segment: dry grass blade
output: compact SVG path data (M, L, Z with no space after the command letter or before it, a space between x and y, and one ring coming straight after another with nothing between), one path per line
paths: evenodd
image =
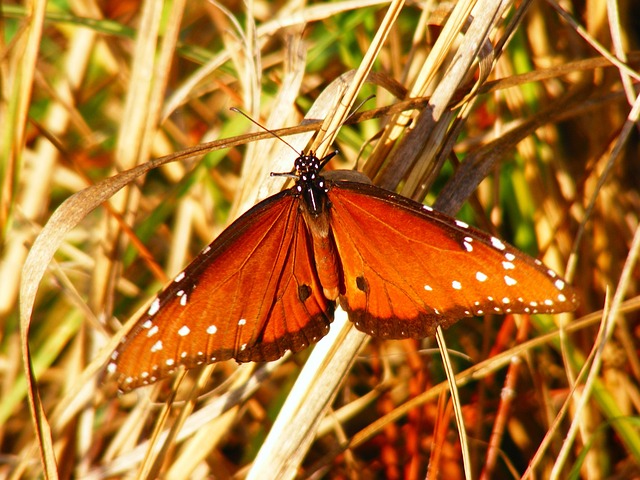
M351 327L344 312L336 315L332 330L325 341L312 354L302 370L266 440L259 452L246 478L293 478L313 441L325 413L335 398L344 379L366 337Z
M353 361L365 339L365 334L355 331L343 316L338 316L334 321L333 330L340 333L336 336L331 336L324 341L325 348L314 350L314 354L301 373L298 383L294 387L265 443L259 452L247 478L293 478L314 438L324 412L333 401ZM373 66L373 62L377 56L398 16L403 2L393 1L360 66L351 79L345 92L333 97L340 100L333 113L327 116L322 128L312 150L317 150L321 156L327 147L320 147L325 138L332 139L337 135L338 127L343 124L355 101L356 97ZM320 363L323 368L313 368Z
M38 48L41 38L44 19L46 2L38 1L30 3L30 23L23 42L18 43L19 49L23 49L22 56L14 59L18 66L13 81L14 93L18 103L15 107L13 138L5 137L4 151L13 153L6 158L13 163L20 155L25 136L26 121L29 103L31 99L32 82L35 76ZM20 319L21 347L29 400L29 407L35 424L36 440L44 471L49 479L58 477L51 433L40 395L35 384L35 376L32 365L29 345L30 317L33 307L33 301L23 302L21 297L20 306ZM1 301L3 306L13 303L17 292L17 278L13 281L8 280L9 271L2 269L3 291L12 297ZM25 241L25 236L17 236L8 247L9 259L19 262L24 258L24 249L20 242ZM24 212L29 216L34 212ZM35 289L32 296L35 298Z
M447 126L453 117L453 112L447 112L447 108L453 99L456 92L464 88L464 83L469 77L469 72L477 56L480 55L487 39L492 31L496 28L503 10L502 1L482 1L476 4L475 14L460 46L456 49L454 57L444 75L443 81L439 82L433 93L430 102L432 109L425 110L416 120L416 129L412 132L421 132L417 137L422 139L416 142L423 145L421 151L414 157L405 159L409 165L416 165L403 189L403 194L421 198L427 186L432 183L435 173L439 171L442 166L433 163L431 159L436 158L436 154L443 142Z
M328 142L332 143L337 136L338 128L343 125L356 102L356 98L373 67L373 63L377 58L386 41L391 29L395 26L399 14L404 4L404 0L392 0L392 1L379 27L356 72L338 106L334 114L327 117L314 146L312 150L318 150L317 146L324 142L326 136ZM319 150L320 155L324 153L328 147L323 147L324 150Z
M469 441L462 411L462 407L460 399L460 395L455 380L455 373L448 352L444 335L442 328L437 328L436 337L443 362L447 378L451 400L455 414L455 418L458 430L458 434L460 439L465 478L472 479L473 475L471 464Z

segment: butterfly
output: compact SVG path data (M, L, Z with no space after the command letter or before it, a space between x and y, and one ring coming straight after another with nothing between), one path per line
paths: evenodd
M292 175L296 185L260 202L231 224L162 290L112 354L105 370L123 392L164 378L182 366L187 368L232 359L242 362L274 361L289 351L298 352L326 336L337 304L345 310L357 329L381 339L423 338L434 334L438 326L446 327L462 318L494 313L555 313L575 310L578 302L574 290L552 270L499 239L422 204L367 183L334 180L320 172L336 151L320 159L312 152L298 155Z

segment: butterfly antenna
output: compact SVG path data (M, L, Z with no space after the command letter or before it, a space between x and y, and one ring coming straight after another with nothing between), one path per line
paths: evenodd
M363 107L365 103L366 103L370 100L376 97L376 95L372 94L362 101L348 116L345 120L345 124Z
M375 95L370 95L359 104L347 117L342 124L335 128L335 130L331 132L323 140L318 146L319 147L327 140L333 136L333 133L343 126L348 123L351 118L362 108L364 104L375 97ZM325 161L322 165L326 164ZM328 157L323 157L326 158Z
M302 154L296 150L292 145L279 135L275 132L267 128L258 122L241 110L235 107L231 107L230 110L231 110L242 115L246 118L251 122L263 130L269 133L281 141L292 149L298 156Z

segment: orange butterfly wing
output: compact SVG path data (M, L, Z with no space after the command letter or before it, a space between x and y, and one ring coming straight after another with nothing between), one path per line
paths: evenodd
M578 302L574 293L554 272L496 238L406 198L371 185L325 180L318 172L334 154L319 159L311 153L297 157L294 170L298 179L295 186L258 204L231 225L161 292L113 354L106 370L124 391L155 381L171 373L179 366L189 367L234 358L239 361L267 361L279 358L288 350L299 351L327 334L332 318L336 296L358 329L381 338L421 338L433 334L438 326L447 326L461 318L489 313L550 313L574 310Z
M329 192L332 231L343 268L344 286L340 302L358 329L373 336L384 338L422 338L434 334L438 325L445 327L462 318L490 313L549 313L574 310L577 302L575 294L556 274L537 261L485 233L406 198L371 185L349 182L336 182L331 185Z
M162 291L112 355L107 371L124 391L153 382L172 373L178 366L193 367L197 365L234 358L240 361L270 361L281 357L288 350L299 351L327 334L335 306L324 297L315 269L306 226L298 208L299 200L287 191L261 202L231 225Z

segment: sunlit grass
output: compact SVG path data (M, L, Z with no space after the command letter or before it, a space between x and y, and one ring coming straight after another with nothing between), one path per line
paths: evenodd
M1 195L2 261L0 268L0 426L3 475L30 478L57 473L64 478L149 477L200 478L244 476L263 452L285 455L298 476L385 478L462 478L462 452L435 341L369 342L348 370L334 379L338 394L329 409L309 413L308 422L320 422L292 452L283 437L266 440L278 415L287 420L297 412L281 411L310 353L306 351L263 369L228 362L186 375L166 419L159 416L173 384L167 381L122 397L111 397L99 380L111 337L238 214L280 186L268 173L289 171L295 154L274 139L208 149L126 179L124 190L101 197L97 191L59 220L68 233L56 240L54 261L43 259L44 277L27 284L23 293L39 288L29 326L30 355L45 416L33 420L21 352L18 295L20 272L37 235L65 198L138 165L207 142L258 130L245 118L228 109L235 106L272 129L298 126L313 107L323 122L338 100L336 78L361 66L390 4L320 3L299 7L262 2L249 15L243 2L222 9L209 2L127 4L100 12L94 6L49 2L41 28L27 6L2 5ZM341 151L331 167L364 169L377 183L427 202L497 235L562 272L580 293L581 305L575 315L466 319L445 332L455 371L463 372L459 386L474 478L545 478L634 476L640 457L637 391L639 381L637 271L625 285L627 298L601 360L593 356L607 289L613 297L631 249L640 210L637 138L622 127L634 101L638 52L613 47L611 29L625 39L634 37L623 22L601 23L597 12L563 4L590 32L579 35L551 3L535 3L520 19L511 8L493 24L477 60L460 79L448 70L453 59L477 58L459 46L474 33L465 14L457 21L445 3L422 16L421 5L404 6L353 105L375 94L357 113L376 117L341 127L334 146ZM148 442L154 429L163 432L174 426L184 405L193 409L170 442L160 435L155 451ZM593 47L596 39L628 69L616 67ZM299 398L305 406L321 394L310 386ZM432 98L436 119L426 118L424 97ZM35 453L41 446L51 460L45 468ZM579 416L574 409L583 393L589 398ZM264 478L280 474L255 468L250 474ZM299 149L308 148L307 140L286 136ZM512 21L515 34L498 52ZM573 425L580 427L571 442L564 442ZM612 155L617 142L626 142L620 156ZM402 112L384 109L405 100ZM585 390L588 372L596 382ZM419 90L423 98L404 98Z

